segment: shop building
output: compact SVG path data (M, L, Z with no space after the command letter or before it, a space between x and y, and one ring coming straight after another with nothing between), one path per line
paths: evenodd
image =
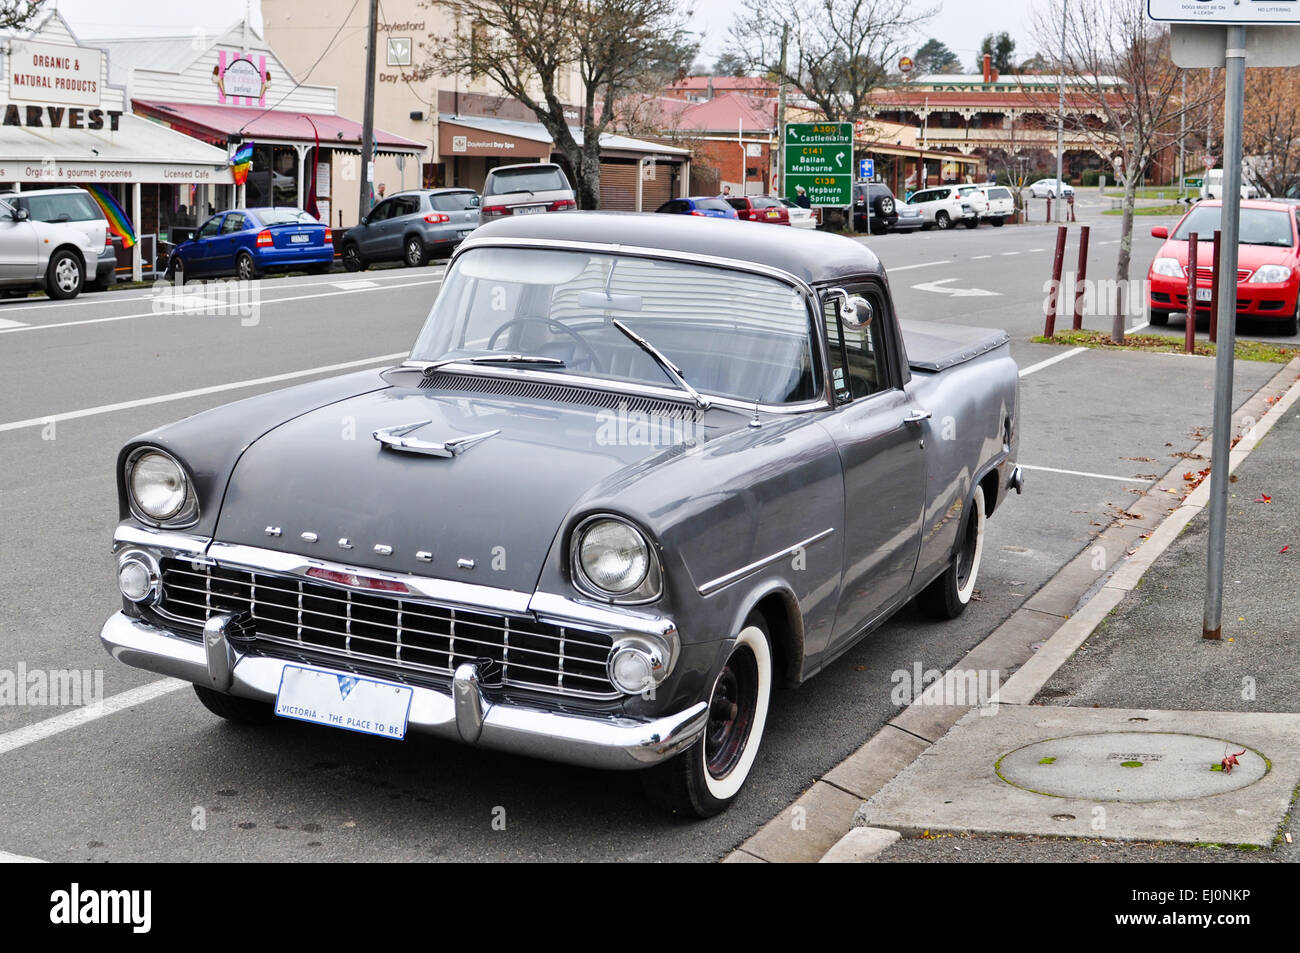
M167 225L179 207L224 207L234 196L234 185L225 150L168 129L133 112L125 88L112 80L111 52L77 36L55 9L40 17L31 29L7 36L1 52L0 102L0 191L93 185L105 187L131 219L138 240L133 249L124 249L116 238L120 275L139 279L154 272L159 259L159 243L167 239Z
M390 194L403 188L455 186L481 190L490 168L519 162L558 161L550 135L525 105L507 97L485 77L423 75L425 51L437 44L456 42L455 19L437 0L384 0L377 26L374 123L427 147L425 160L414 168L397 154L375 156L375 182ZM367 6L342 0L263 0L264 31L268 42L282 52L288 69L305 70L315 62L317 74L331 76L339 88L339 110L360 115L365 100ZM630 137L605 134L601 139L602 208L620 210L642 209L651 210L669 197L684 194L689 182L690 151ZM580 137L582 89L576 70L561 71L557 88L567 119ZM356 221L357 189L337 198L348 222ZM330 45L336 30L341 38Z
M353 224L360 185L361 122L340 113L338 88L307 81L328 74L319 68L310 75L293 72L277 52L245 21L218 35L99 40L98 44L108 51L112 80L125 87L136 114L189 139L230 155L241 143L253 142L253 163L246 183L223 204L170 209L163 216L181 228L198 224L208 212L230 207L291 206L315 211L318 218L336 227ZM418 169L427 151L426 145L376 126L374 140L376 154Z

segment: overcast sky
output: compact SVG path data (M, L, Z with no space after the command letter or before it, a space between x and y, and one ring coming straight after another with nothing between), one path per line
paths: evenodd
M200 3L179 3L174 0L56 0L57 5L80 36L122 36L155 34L188 35L197 29L213 33L243 17L246 0L204 0ZM1034 52L1029 36L1030 8L1054 0L999 0L995 3L972 2L968 0L941 0L941 13L907 45L910 53L933 35L956 52L966 70L972 70L977 49L985 34L1006 30L1017 40L1017 58L1025 58ZM728 45L728 30L742 4L740 0L695 0L693 23L703 39L700 59L711 64ZM253 23L261 25L260 0L253 0L251 5Z

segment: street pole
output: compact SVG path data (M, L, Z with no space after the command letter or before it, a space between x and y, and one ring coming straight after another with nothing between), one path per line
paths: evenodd
M1186 109L1186 73L1182 72L1180 80L1181 84L1179 148L1178 159L1179 197L1182 198L1185 194L1185 183L1186 179L1185 164Z
M377 14L378 0L369 0L367 37L366 73L361 162L362 170L359 196L358 217L363 217L372 209L373 148Z
M1064 214L1063 157L1064 145L1063 129L1064 121L1064 92L1066 45L1066 28L1068 12L1068 0L1062 0L1062 18L1060 64L1058 86L1057 158L1057 185L1056 222L1065 221Z
M780 142L777 152L777 178L780 197L787 197L785 174L786 170L784 160L785 142L786 106L786 91L787 57L789 30L789 26L786 22L783 26L780 65L780 82L778 94L778 100L777 131Z
M1221 267L1218 276L1218 335L1215 371L1215 397L1213 421L1209 530L1207 549L1207 580L1203 624L1203 638L1217 640L1222 636L1223 585L1231 436L1232 394L1234 365L1243 127L1246 32L1245 25L1228 25L1226 29L1226 69L1223 159L1222 232L1226 239L1222 245ZM1189 311L1194 311L1194 303L1189 303Z

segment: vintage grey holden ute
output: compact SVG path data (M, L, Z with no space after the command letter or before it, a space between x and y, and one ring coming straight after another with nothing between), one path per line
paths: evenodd
M651 799L677 812L704 817L724 809L739 793L759 752L773 688L803 683L913 598L933 617L955 618L973 598L987 519L1019 484L1017 371L1004 332L898 320L880 262L860 243L833 235L673 216L578 213L506 219L483 227L461 246L409 358L397 366L308 383L211 410L129 441L117 461L121 519L113 543L123 607L102 627L102 643L120 662L192 681L203 704L225 719L261 723L280 716L397 739L412 730L556 761L640 772Z

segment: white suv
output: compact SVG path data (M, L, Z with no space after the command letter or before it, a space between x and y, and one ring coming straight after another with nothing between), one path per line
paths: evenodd
M973 193L980 200L972 203L981 219L996 227L1003 225L1005 221L1013 216L1015 211L1014 199L1009 188L992 183L960 187L964 197L970 189Z
M907 199L906 205L921 211L923 219L922 229L927 229L932 225L941 230L947 230L960 221L972 228L978 225L978 216L971 203L960 196L959 186L947 185L920 190Z

